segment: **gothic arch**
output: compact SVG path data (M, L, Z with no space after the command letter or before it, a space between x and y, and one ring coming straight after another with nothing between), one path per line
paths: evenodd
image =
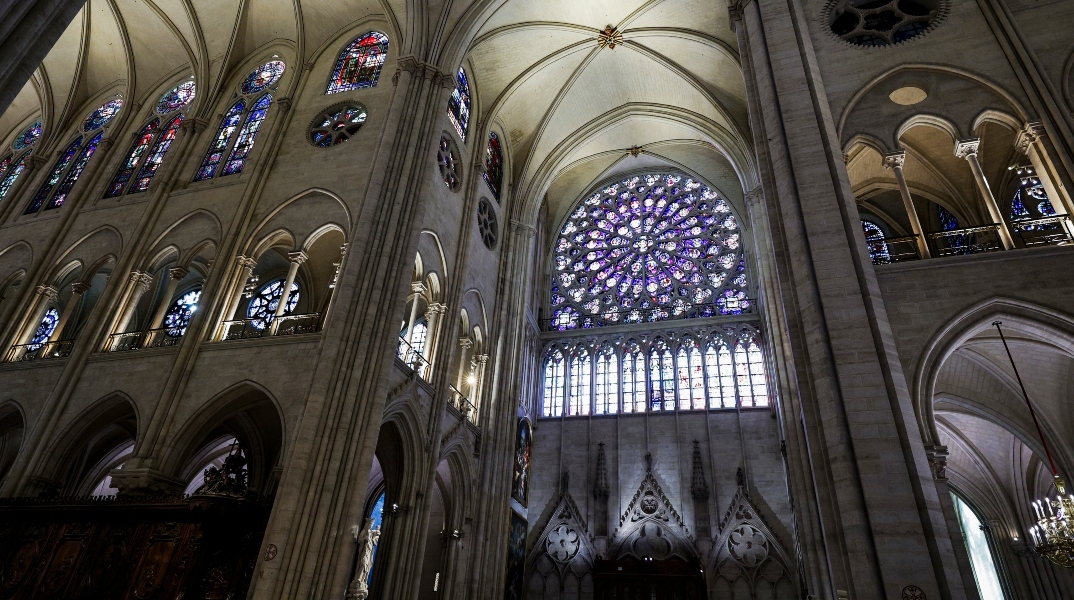
M162 255L172 249L178 254L176 261L180 266L185 266L206 247L207 242L213 245L213 255L215 255L215 245L221 238L221 225L216 215L206 209L197 209L181 217L159 234L150 246L151 250L146 254L149 259L141 265L146 269L152 269L154 264L158 263Z
M6 478L12 465L22 448L26 426L26 415L21 405L13 399L8 399L0 403L0 482Z
M111 256L113 260L121 254L123 247L122 236L113 226L102 226L81 237L71 245L54 261L54 265L47 280L61 279L64 272L72 263L77 262L81 265L95 265L99 263L105 258Z
M287 199L271 210L250 230L254 232L250 239L262 239L266 237L266 232L287 231L297 247L298 240L306 240L305 244L311 244L329 225L338 228L347 238L352 224L352 216L344 201L338 194L323 188L309 188Z

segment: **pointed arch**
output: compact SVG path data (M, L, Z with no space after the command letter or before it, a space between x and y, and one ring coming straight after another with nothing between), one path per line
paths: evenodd
M378 31L370 31L360 35L349 43L338 57L325 92L326 95L335 93L376 86L387 55L389 41L386 35Z

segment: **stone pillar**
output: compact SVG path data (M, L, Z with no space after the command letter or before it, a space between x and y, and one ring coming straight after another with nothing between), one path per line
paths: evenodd
M440 335L441 315L445 312L446 306L440 303L430 303L425 313L428 329L424 355L428 362L427 371L424 375L425 378L431 377L434 356L435 357Z
M595 512L594 533L597 538L606 538L608 534L608 502L610 495L610 490L607 478L607 469L606 454L603 441L598 444L593 492L593 497L595 501Z
M130 321L133 317L137 309L137 306L143 295L151 289L153 279L150 273L139 271L132 271L130 275L130 284L131 288L126 302L120 311L120 316L116 323L112 333L124 333Z
M481 403L483 393L485 378L485 373L489 356L486 354L479 354L474 357L474 374L475 380L470 391L471 401L475 408L476 413ZM474 415L475 423L478 416Z
M1064 180L1063 170L1058 169L1054 158L1056 151L1040 121L1028 122L1015 139L1015 147L1029 159L1057 214L1074 214L1074 204L1069 193L1071 182ZM1065 225L1069 234L1074 234L1074 223L1068 221Z
M235 259L235 264L237 269L229 285L224 286L227 300L223 305L225 310L220 316L219 321L212 339L217 340L225 339L227 334L225 322L233 319L244 292L245 287L249 281L257 264L257 260L239 254Z
M461 394L465 388L465 383L470 364L470 351L473 346L472 340L468 337L461 337L459 340L460 351L459 370L457 377L456 388Z
M1014 247L1013 240L1006 221L991 191L977 157L977 153L980 142L978 137L958 141L955 146L954 153L960 158L964 158L968 162L982 197L992 219L999 227L997 232L1005 249L1009 250Z
M904 150L885 154L883 158L883 167L892 170L897 181L900 193L911 227L912 232L916 237L916 244L920 258L925 259L930 258L930 254L921 224L908 187L903 171L906 155Z
M24 344L29 343L40 324L49 306L58 299L58 290L52 286L40 285L35 288L35 293L38 297L35 308L23 333L19 338L18 344Z
M71 295L68 301L61 311L58 321L55 328L48 341L50 344L58 341L67 322L77 307L82 294L90 288L90 285L81 281L71 284Z
M948 526L948 534L950 538L965 590L967 600L980 600L968 553L958 517L955 511L946 473L946 464L948 453L948 447L940 445L928 445L926 449L926 454L933 476L944 517Z
M188 269L181 267L175 267L168 270L169 280L166 289L153 317L150 322L149 331L155 330L160 328L169 308L179 282L188 274ZM147 338L147 342L152 341Z
M426 290L426 286L422 282L418 281L411 284L411 294L409 299L412 304L407 325L407 330L406 341L409 347L413 349L413 341L414 327L417 318L419 301Z
M278 330L280 318L284 314L291 292L291 288L297 275L298 268L308 259L308 255L300 251L287 254L290 261L289 269L283 285L281 296L273 317L271 328L271 335L275 335Z

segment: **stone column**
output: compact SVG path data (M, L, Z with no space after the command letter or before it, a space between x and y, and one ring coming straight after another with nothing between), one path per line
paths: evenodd
M35 293L38 297L35 309L28 324L19 339L19 344L24 344L29 343L40 324L50 304L54 303L58 298L58 290L52 286L40 285L35 288Z
M906 156L905 151L897 151L884 154L882 166L892 170L897 181L900 193L913 233L916 237L916 244L920 258L925 259L930 258L930 254L921 224L912 199L903 171Z
M468 337L463 337L459 339L460 352L459 371L457 377L456 389L462 394L465 387L465 382L470 362L470 351L473 346L472 340Z
M432 303L426 308L425 317L427 322L428 330L424 353L428 362L427 371L424 375L425 378L430 377L440 335L441 315L445 312L446 306L440 303Z
M219 321L212 339L221 340L226 338L227 333L225 322L233 319L245 289L257 264L257 260L239 254L235 259L237 270L229 284L225 286L227 300L223 305L225 310L220 316Z
M291 288L297 275L298 268L308 259L308 255L300 251L287 254L290 261L289 269L283 285L281 296L273 317L271 328L271 335L275 335L278 330L280 318L284 314L291 292Z
M954 153L960 158L964 158L968 162L982 197L993 221L999 225L998 234L1005 249L1009 250L1014 247L1013 240L1006 221L991 191L977 157L977 153L980 142L978 137L958 141L955 146Z
M58 341L66 324L70 317L77 307L82 294L90 288L89 284L81 281L71 284L71 296L66 304L61 311L58 321L55 328L48 341L50 344Z
M426 287L421 281L412 282L411 287L412 292L409 299L412 303L407 326L406 342L412 349L413 343L414 324L415 325L418 313L418 303L426 289Z
M1015 141L1015 147L1029 159L1057 214L1074 214L1074 205L1068 192L1070 188L1070 182L1064 180L1062 175L1063 171L1058 169L1053 158L1056 151L1043 126L1038 120L1027 124L1019 133ZM1065 223L1068 233L1074 234L1074 223L1069 222Z
M126 328L136 312L137 306L143 295L151 289L153 279L150 273L139 271L132 271L130 275L130 282L131 288L126 303L121 309L119 319L116 321L114 329L111 333L124 333Z
M474 357L474 374L475 380L470 391L471 397L471 401L477 413L480 406L483 393L485 378L485 373L489 357L487 354L479 354ZM473 416L475 423L477 419L476 414Z
M152 319L151 319L146 338L147 345L152 341L148 337L156 334L149 332L160 328L169 308L179 282L188 274L188 269L181 267L170 268L168 272L170 278L163 296Z
M955 510L950 491L946 471L946 463L948 454L948 447L940 445L928 445L926 449L926 454L933 476L944 517L948 526L948 532L963 581L963 585L966 591L967 600L981 600L979 596L964 538L962 534L959 520Z

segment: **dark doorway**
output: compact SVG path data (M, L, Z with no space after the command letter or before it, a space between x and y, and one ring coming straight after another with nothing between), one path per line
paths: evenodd
M597 560L594 569L594 588L596 600L702 600L707 597L702 570L698 564L679 560Z

